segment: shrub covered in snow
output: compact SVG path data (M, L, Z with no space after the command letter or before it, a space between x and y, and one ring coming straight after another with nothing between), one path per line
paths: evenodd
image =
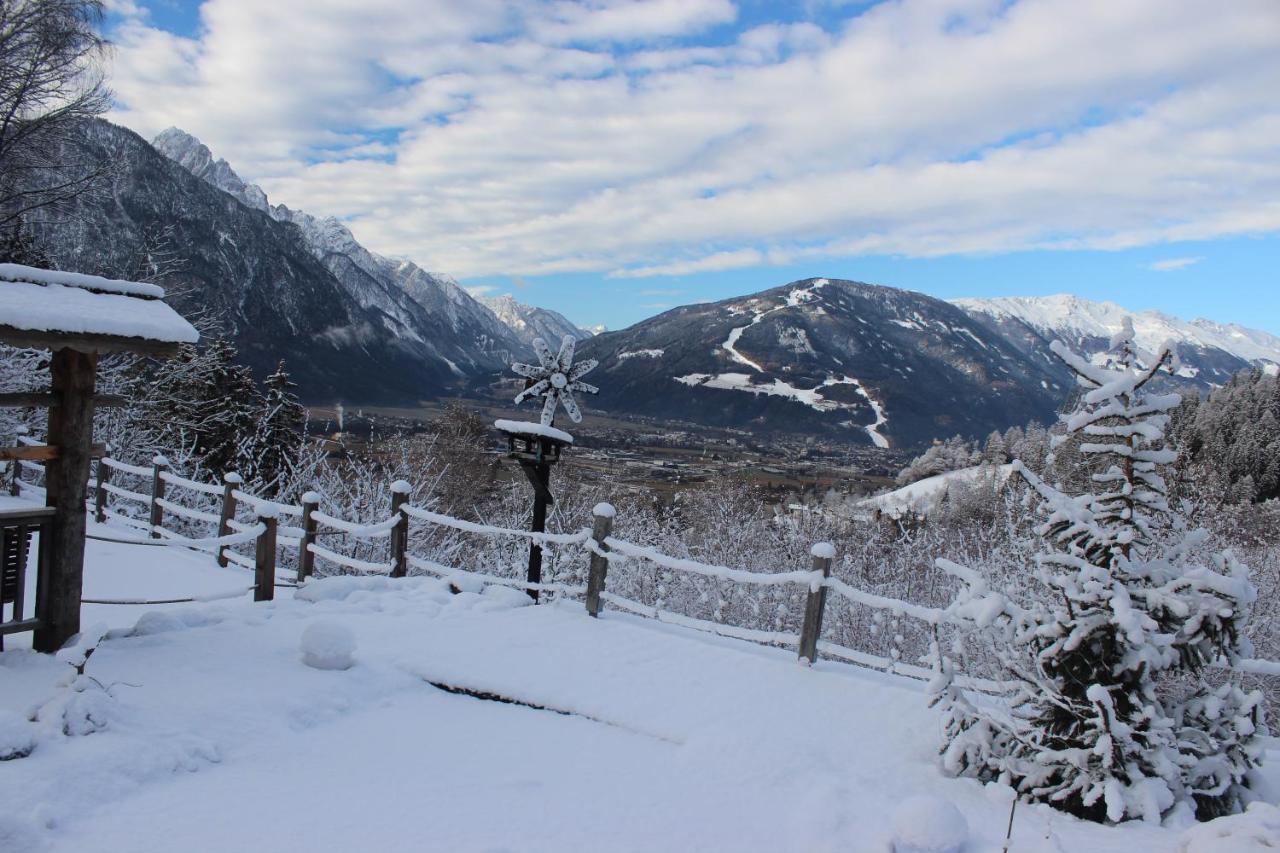
M317 620L309 625L304 631L301 638L301 650L303 663L313 668L324 670L345 670L354 665L354 654L356 647L356 641L353 633L346 625L330 620Z
M1055 342L1054 349L1086 387L1077 410L1065 418L1068 434L1081 437L1078 449L1090 466L1095 491L1069 496L1015 462L1015 467L1041 501L1044 522L1036 529L1045 546L1035 560L1039 594L1021 603L1003 600L971 582L965 610L999 647L1003 669L1014 685L1010 714L995 714L970 701L955 686L949 661L942 661L934 698L946 710L944 760L947 770L1014 785L1024 797L1054 805L1090 820L1159 819L1181 801L1193 805L1200 820L1240 810L1247 801L1248 771L1260 761L1261 697L1230 684L1213 686L1203 675L1206 666L1224 657L1230 663L1249 653L1244 630L1256 592L1231 552L1215 554L1210 567L1194 558L1201 535L1186 532L1179 516L1170 509L1160 469L1177 459L1163 441L1168 411L1179 403L1178 395L1152 395L1143 387L1172 360L1167 348L1149 365L1140 365L1130 324L1112 341L1113 367L1097 367Z

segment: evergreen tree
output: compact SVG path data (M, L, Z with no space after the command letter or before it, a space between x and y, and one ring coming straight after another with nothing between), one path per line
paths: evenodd
M1077 375L1083 392L1077 410L1064 418L1068 436L1079 437L1078 451L1090 464L1094 491L1068 496L1016 461L1015 467L1041 501L1044 522L1036 529L1044 544L1035 575L1044 594L1024 606L990 594L964 569L939 563L970 583L957 608L998 640L1003 667L1014 686L1009 716L997 717L980 710L956 688L950 662L941 658L933 699L945 709L944 763L950 771L1013 784L1025 798L1052 804L1087 819L1117 821L1132 816L1156 821L1179 801L1193 804L1202 819L1239 808L1245 797L1246 773L1257 762L1261 712L1258 696L1198 683L1189 697L1173 695L1175 676L1198 678L1206 665L1224 657L1232 663L1248 650L1242 633L1256 592L1229 552L1215 556L1212 569L1193 559L1197 536L1185 534L1180 518L1170 509L1161 470L1177 458L1163 441L1169 410L1179 403L1178 395L1154 395L1144 387L1173 359L1167 347L1149 365L1141 365L1128 322L1112 343L1112 365L1098 368L1055 342L1054 351Z
M248 368L236 362L237 351L229 341L221 338L212 341L207 349L208 366L196 390L197 451L210 471L223 472L241 468L246 461L242 450L255 432L259 414L262 410L262 401Z
M258 488L268 495L275 495L288 478L302 445L306 413L293 391L297 387L291 380L282 360L274 373L265 380L261 414L250 445L243 454L248 464L247 474L256 481Z

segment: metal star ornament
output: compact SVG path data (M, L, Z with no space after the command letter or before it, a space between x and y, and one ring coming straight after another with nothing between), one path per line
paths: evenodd
M554 418L557 405L561 405L574 423L582 422L582 414L572 392L595 394L599 391L598 387L578 380L599 365L593 358L573 365L576 340L571 335L564 335L559 352L553 355L545 341L537 337L532 342L541 364L537 366L517 362L511 365L513 372L530 380L531 384L515 397L515 403L520 404L525 398L540 396L545 398L541 415L541 425L550 426Z

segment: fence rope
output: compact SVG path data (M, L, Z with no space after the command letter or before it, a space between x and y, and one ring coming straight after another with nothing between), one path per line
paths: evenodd
M97 534L86 533L87 538L120 544L203 548L243 544L254 541L265 529L265 525L258 524L248 530L219 537L210 537L197 539L178 536L163 528L155 528L159 535L173 537L165 539L157 539L134 537L107 537Z

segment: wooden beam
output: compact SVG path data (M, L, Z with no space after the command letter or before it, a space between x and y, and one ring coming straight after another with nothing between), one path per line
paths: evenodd
M162 357L172 357L178 353L181 344L150 340L142 338L97 334L69 333L20 329L0 323L0 342L14 346L44 349L56 352L65 348L87 354L98 353L131 352Z
M28 461L48 462L59 458L59 447L50 445L25 445L21 446L0 448L0 461L13 461L17 460ZM97 443L90 446L90 458L98 459L107 455L106 445L102 443Z
M20 408L26 407L41 408L49 408L57 404L57 398L50 392L6 392L0 394L0 407L7 407ZM128 405L128 399L120 395L110 394L95 394L92 399L96 408L123 407Z
M46 465L46 504L55 509L52 532L48 537L47 577L40 578L42 591L35 616L41 624L32 637L35 651L55 652L72 636L79 632L87 513L85 507L92 449L93 409L97 361L96 355L65 347L54 351L51 363L52 389L60 404L49 409L47 443L60 449L58 455ZM47 537L41 536L43 548Z

